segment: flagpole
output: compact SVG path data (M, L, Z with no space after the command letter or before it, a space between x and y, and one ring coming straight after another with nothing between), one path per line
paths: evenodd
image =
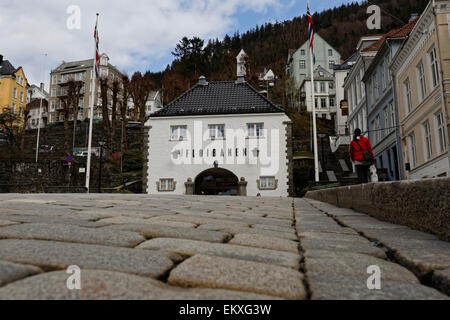
M94 103L96 95L96 75L95 70L96 66L97 46L97 33L95 36L95 50L93 62L92 77L92 81L91 85L92 91L92 97L90 101L89 122L89 129L88 152L87 158L86 177L86 185L87 193L90 193L90 177L92 144L93 122L94 111L93 113ZM98 18L99 14L97 12L96 23L96 32L98 32Z
M309 49L310 47L310 62L311 84L312 107L313 129L314 152L315 172L315 182L320 182L319 173L318 149L317 133L316 112L315 100L314 83L314 54L312 42L313 41L313 37L310 33L309 37L310 43ZM309 0L307 2L308 11L309 15ZM313 32L313 27L311 24L311 28L310 32Z
M42 113L42 105L43 99L41 96L40 103L39 113L38 124L38 128L36 146L36 155L35 160L36 158L36 163L38 163L39 152L40 136L40 132ZM44 59L43 67L42 72L42 77L44 85L43 91L45 91L45 67L47 54L45 54Z

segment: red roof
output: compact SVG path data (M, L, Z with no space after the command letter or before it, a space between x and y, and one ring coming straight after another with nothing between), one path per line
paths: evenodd
M389 32L385 34L377 41L363 50L361 51L366 52L373 52L373 51L377 52L381 47L385 40L389 38L389 39L398 38L403 38L409 35L409 34L412 30L417 22L419 18L419 16L412 21L400 28L390 30Z

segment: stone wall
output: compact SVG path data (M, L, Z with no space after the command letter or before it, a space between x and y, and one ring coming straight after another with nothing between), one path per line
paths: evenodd
M405 225L413 229L435 234L443 240L450 241L450 178L441 178L439 179L432 179L408 181L379 183L344 187L308 192L306 196L308 198L329 203L339 207L347 208L367 214L383 221Z

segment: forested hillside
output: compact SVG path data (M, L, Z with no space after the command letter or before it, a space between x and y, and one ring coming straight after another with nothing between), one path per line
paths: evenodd
M205 75L209 81L235 79L235 57L242 47L249 56L250 73L247 80L256 86L257 74L266 68L271 68L279 78L284 77L285 66L289 49L298 48L307 38L307 20L305 14L299 11L299 16L291 20L277 23L268 23L250 30L242 34L236 33L223 39L205 40L197 38L183 38L173 51L174 59L173 63L162 72L152 74L156 86L164 89L164 101L167 103L196 83L199 75ZM313 15L316 31L328 42L339 51L344 59L350 56L355 48L360 36L371 33L380 33L407 23L412 13L421 13L427 4L429 0L369 0L361 4L355 3L339 6ZM378 4L382 9L382 30L371 31L366 28L367 15L366 11L369 4ZM272 100L279 104L285 104L283 79L281 79L273 90Z

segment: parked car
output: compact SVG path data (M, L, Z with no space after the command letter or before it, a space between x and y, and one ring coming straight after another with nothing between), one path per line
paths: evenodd
M141 128L141 123L137 122L130 122L126 125L126 129L129 130L140 130Z

